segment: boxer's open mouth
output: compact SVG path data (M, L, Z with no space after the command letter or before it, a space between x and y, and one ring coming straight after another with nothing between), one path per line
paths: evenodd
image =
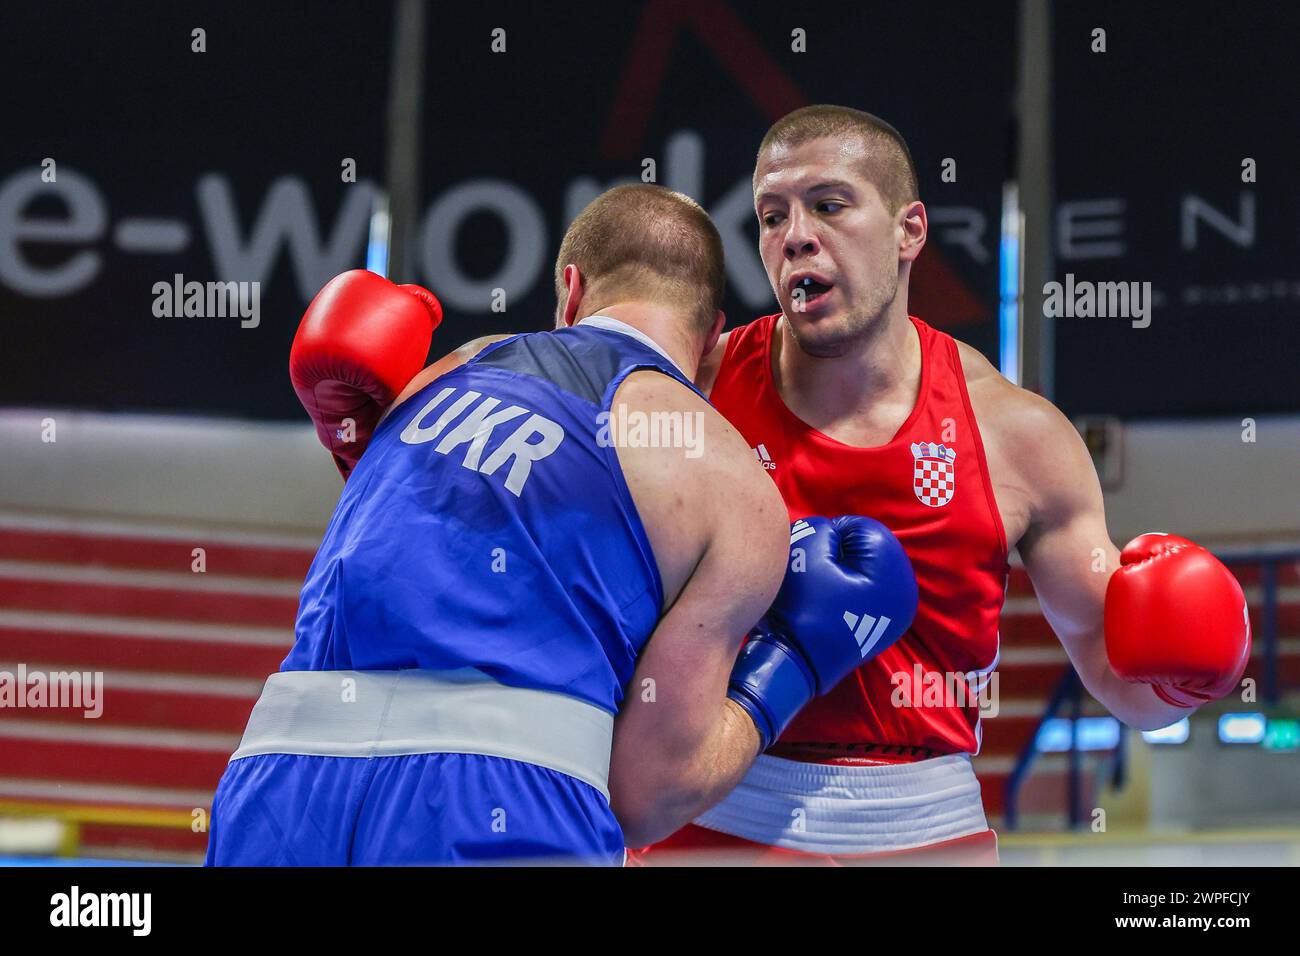
M792 278L789 288L791 296L797 307L801 305L805 308L812 306L832 289L833 284L821 277L810 274L800 274Z

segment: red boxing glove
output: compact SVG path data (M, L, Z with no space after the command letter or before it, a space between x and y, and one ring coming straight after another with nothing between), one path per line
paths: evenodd
M1194 708L1234 691L1250 658L1251 638L1248 610L1240 584L1226 567L1204 548L1175 535L1148 533L1135 538L1121 551L1121 565L1109 579L1105 600L1104 625L1107 654L1113 671L1125 681L1151 684L1155 693L1168 704Z
M433 332L443 319L440 303L430 292L416 285L397 285L372 272L354 269L337 276L324 286L308 307L300 323L290 353L290 378L300 401L315 423L320 441L332 454L342 476L348 477L366 447L381 415L425 364Z

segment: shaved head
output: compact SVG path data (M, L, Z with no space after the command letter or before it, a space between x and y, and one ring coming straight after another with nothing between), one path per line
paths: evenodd
M876 188L889 212L893 213L905 204L919 199L917 176L906 142L894 127L870 113L846 107L831 105L814 105L795 110L778 120L767 132L758 150L755 174L755 186L757 182L757 167L775 149L791 149L822 138L856 137L863 147L865 175Z
M568 264L576 265L587 283L585 301L598 308L625 299L660 302L678 306L689 313L698 333L708 333L722 302L726 282L722 241L707 213L691 198L658 185L633 184L614 187L596 198L574 220L563 239L555 267L555 285L562 310L567 294L563 271Z

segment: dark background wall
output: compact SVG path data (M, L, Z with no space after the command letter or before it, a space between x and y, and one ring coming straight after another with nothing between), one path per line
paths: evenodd
M1059 279L1072 271L1077 279L1151 281L1158 302L1149 329L1134 329L1123 320L1065 319L1058 322L1057 402L1070 411L1113 411L1127 415L1257 414L1300 410L1300 196L1295 177L1300 164L1300 132L1295 107L1300 71L1291 39L1300 27L1300 5L1104 3L1056 4L1056 189L1060 203L1109 200L1112 205L1091 219L1109 234L1087 242L1085 254L1056 260ZM1089 52L1088 33L1095 25L1107 28L1108 50L1103 56ZM1256 160L1257 183L1242 183L1242 160ZM1215 226L1206 205L1224 220Z
M262 418L300 418L284 367L302 308L330 275L365 263L367 216L383 167L392 8L388 3L140 4L7 4L0 39L6 133L0 139L0 321L5 343L0 404L207 412ZM410 275L442 295L448 318L432 347L438 354L477 334L546 328L553 305L550 272L566 222L595 192L656 162L658 181L691 193L713 213L729 243L729 318L736 325L775 307L758 263L747 184L757 143L774 118L806 102L839 102L882 114L910 140L932 220L931 242L913 279L912 311L996 356L999 201L1012 161L1016 14L1013 3L807 4L654 1L623 4L430 6L423 116L423 176ZM1300 74L1282 43L1300 21L1296 14L1183 5L1160 14L1122 6L1059 4L1055 18L1057 201L1111 200L1123 247L1098 258L1057 257L1057 273L1102 280L1152 280L1163 299L1148 330L1115 320L1060 320L1056 395L1066 411L1132 415L1265 413L1300 409L1300 388L1288 357L1300 351L1297 199L1287 180L1300 142L1288 106ZM261 324L243 329L237 319L155 318L152 287L181 273L186 279L259 281ZM1253 202L1254 236L1245 248L1202 226L1195 249L1180 245L1180 215L1190 193L1240 224L1242 201ZM168 251L125 249L133 218L164 219L177 239ZM1259 183L1240 183L1242 157L1258 159ZM1108 29L1108 52L1089 52L1092 27ZM57 183L40 183L40 161L57 160ZM192 28L207 30L207 53L190 52ZM339 181L343 158L356 159L358 183ZM807 30L807 53L791 52L792 29ZM490 51L492 28L506 29L506 53ZM940 181L941 161L957 160L957 182ZM492 289L505 289L505 312L492 312Z

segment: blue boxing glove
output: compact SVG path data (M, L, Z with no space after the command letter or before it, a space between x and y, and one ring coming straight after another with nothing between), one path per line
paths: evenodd
M767 614L752 631L731 673L728 695L752 716L766 751L810 698L826 693L846 675L896 642L913 622L918 602L916 579L908 557L898 540L882 523L870 518L851 515L834 518L812 517L795 522L791 530L791 558L781 589Z

